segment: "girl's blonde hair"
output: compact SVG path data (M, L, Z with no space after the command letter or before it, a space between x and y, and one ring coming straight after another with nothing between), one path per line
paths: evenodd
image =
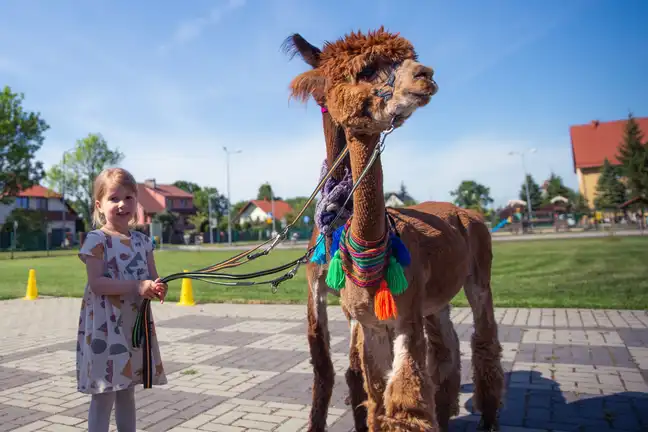
M104 197L109 187L119 185L127 189L134 194L137 199L138 191L137 184L131 173L122 168L106 168L95 178L93 189L93 208L92 221L95 228L103 226L106 223L105 216L98 211L94 205L97 201L101 201ZM128 224L132 227L137 223L137 208Z

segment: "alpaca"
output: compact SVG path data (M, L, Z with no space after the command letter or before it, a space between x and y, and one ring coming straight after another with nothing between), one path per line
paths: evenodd
M465 289L475 317L475 332L472 340L476 406L482 413L482 428L496 428L496 416L503 388L503 375L500 363L501 352L493 313L490 273L492 257L490 234L479 216L447 203L429 202L403 209L385 209L382 191L382 170L379 156L354 194L354 217L344 228L344 244L349 236L361 244L384 245L389 237L385 213L395 221L394 228L410 251L411 261L404 272L407 289L391 298L377 279L364 283L349 254L342 256L344 273L340 294L345 313L362 331L354 332L367 392L367 424L371 430L437 430L438 425L445 429L449 418L456 413L460 363L457 337L450 320L448 303L461 287ZM306 100L311 96L327 105L332 120L343 130L350 149L350 161L354 182L367 166L381 132L393 125L399 127L418 108L427 104L437 90L431 70L417 62L413 47L408 41L381 29L366 35L356 33L304 56L313 69L295 78L291 84L293 96ZM325 308L326 278L316 266L309 266L309 340L316 378L314 388L328 405L333 382ZM327 416L323 403L316 409L315 399L309 430L324 430L324 425L315 423L316 414ZM399 311L379 319L376 307L386 297L391 299L388 309Z

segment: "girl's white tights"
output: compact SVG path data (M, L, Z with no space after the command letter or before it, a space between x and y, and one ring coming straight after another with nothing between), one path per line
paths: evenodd
M118 391L92 395L89 411L88 420L88 432L108 432L111 413L113 405L115 406L115 420L118 432L136 432L136 411L134 393L134 387L131 388Z

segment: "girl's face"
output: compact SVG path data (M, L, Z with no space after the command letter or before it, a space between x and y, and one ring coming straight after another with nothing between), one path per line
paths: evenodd
M130 221L133 217L136 211L137 205L137 200L135 194L130 190L120 185L112 185L107 190L103 198L95 203L96 207L104 216L106 220L106 224L118 230L127 230Z

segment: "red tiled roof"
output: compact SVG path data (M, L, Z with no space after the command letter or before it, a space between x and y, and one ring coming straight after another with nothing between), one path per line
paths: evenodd
M163 211L165 207L154 198L149 192L149 188L142 184L138 184L138 200L144 209L145 213L157 213Z
M143 187L154 191L166 197L175 198L193 198L193 195L177 187L172 185L156 184L156 188L151 188L141 182L137 187Z
M274 203L274 216L276 220L280 220L287 214L293 211L292 207L287 203L283 201L275 200ZM248 205L252 204L258 207L266 213L272 213L272 202L267 200L252 200Z
M44 198L56 198L60 199L61 195L49 189L39 185L35 185L22 191L15 195L18 197L23 197Z
M589 168L602 166L606 157L612 164L619 164L616 155L624 135L624 130L627 120L622 120L607 122L600 122L594 121L588 124L581 125L577 125L570 127L570 131L572 146L574 172L579 168ZM644 137L644 139L648 138L648 117L642 118L635 118Z

